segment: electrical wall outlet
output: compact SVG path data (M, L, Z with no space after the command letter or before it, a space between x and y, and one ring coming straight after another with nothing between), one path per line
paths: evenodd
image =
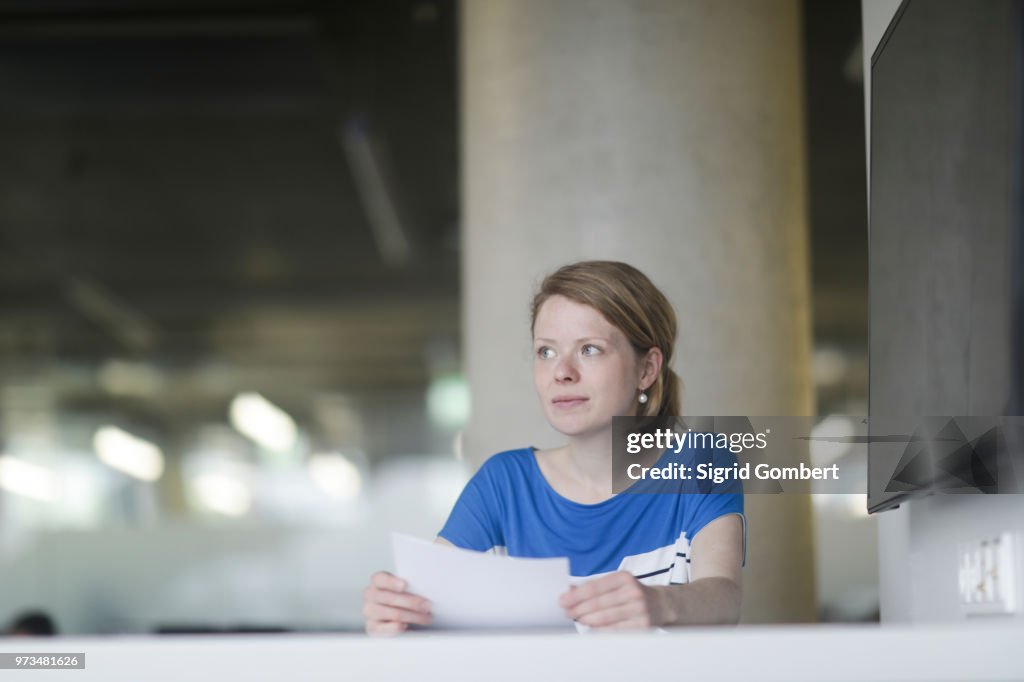
M967 615L1014 613L1017 609L1016 585L1017 579L1017 567L1014 536L1010 531L975 542L961 544L958 549L959 561L959 590L961 607Z

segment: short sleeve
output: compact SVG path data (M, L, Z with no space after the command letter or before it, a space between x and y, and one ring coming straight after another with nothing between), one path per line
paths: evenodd
M705 479L698 484L698 489L702 492L692 492L688 494L690 507L686 515L685 528L686 536L691 542L705 525L718 518L730 514L736 514L740 516L743 526L743 564L745 565L747 538L747 526L744 511L744 500L742 483L736 479L730 479L719 482ZM696 461L708 462L713 459L713 466L727 468L736 463L736 457L725 448L716 448L701 452Z
M495 485L493 467L488 462L473 476L461 493L439 535L458 547L478 551L488 551L495 547L504 546L499 519L499 509L500 499Z
M745 565L746 547L746 521L744 513L743 497L742 493L726 493L718 494L710 493L708 494L691 494L691 500L694 504L694 508L688 519L685 530L687 537L691 540L710 522L722 516L730 514L738 514L743 524L743 561Z

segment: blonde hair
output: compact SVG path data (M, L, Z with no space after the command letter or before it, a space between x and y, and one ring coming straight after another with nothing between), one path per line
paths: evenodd
M662 351L663 362L660 374L647 390L649 398L648 403L638 405L638 416L675 416L680 414L681 404L680 391L682 382L670 367L677 331L675 312L665 296L642 272L625 263L614 261L582 261L562 267L545 278L533 300L531 308L531 334L541 305L551 297L559 295L578 303L592 307L603 315L606 320L622 332L640 357L655 346Z

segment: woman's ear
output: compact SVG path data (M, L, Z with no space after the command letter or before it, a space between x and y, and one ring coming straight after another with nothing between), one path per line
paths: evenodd
M640 386L645 390L655 383L661 372L663 366L664 358L661 350L656 347L652 347L646 353L642 359L642 372L640 380Z

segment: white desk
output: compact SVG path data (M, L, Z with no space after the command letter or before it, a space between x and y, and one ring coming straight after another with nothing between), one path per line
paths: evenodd
M554 680L561 682L612 680L617 682L671 679L688 681L733 680L764 682L773 680L854 681L1024 680L1024 626L973 624L952 627L806 626L754 626L714 629L686 629L670 633L510 634L460 634L416 633L390 638L371 638L360 635L301 635L189 636L29 639L0 639L0 652L85 652L85 670L0 671L0 680L163 681L285 680L291 682L384 680L402 682L469 680L476 682Z

